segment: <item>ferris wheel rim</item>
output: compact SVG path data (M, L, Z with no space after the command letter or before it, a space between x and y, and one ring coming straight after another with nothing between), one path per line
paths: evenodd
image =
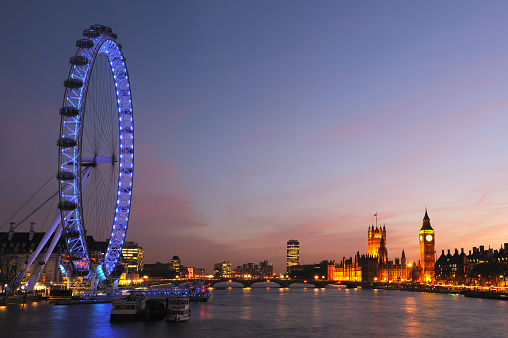
M127 230L130 212L132 193L134 149L133 113L129 78L121 45L116 42L116 35L108 26L94 25L82 33L88 39L81 39L76 42L78 49L75 56L70 58L71 67L67 78L64 82L65 92L61 110L60 136L57 142L59 149L58 171L60 207L62 219L62 233L65 238L68 250L68 254L74 270L78 274L90 276L94 275L102 279L111 276L119 261ZM83 151L82 147L84 126L83 126L89 82L94 70L95 61L99 55L105 55L109 61L111 74L116 91L118 126L118 159L109 157L110 162L118 161L119 163L115 210L107 249L103 260L95 268L92 264L86 243L86 235L83 220L83 187L89 173L98 163L109 161L99 156L94 156L92 160L82 157ZM81 176L84 171L87 176Z

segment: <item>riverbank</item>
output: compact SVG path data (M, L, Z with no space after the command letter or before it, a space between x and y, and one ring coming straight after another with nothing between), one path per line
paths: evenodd
M32 302L36 302L42 300L46 300L47 298L40 294L22 294L20 295L4 296L0 296L0 306L3 306L11 304L27 303Z
M372 289L380 289L393 290L415 292L427 292L432 293L455 294L461 294L465 291L462 287L454 286L429 285L425 284L411 284L381 283L372 283L371 286Z

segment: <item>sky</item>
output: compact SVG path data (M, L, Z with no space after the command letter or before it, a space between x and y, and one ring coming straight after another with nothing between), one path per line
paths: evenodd
M75 41L90 24L110 25L117 34L127 61L133 97L136 151L132 207L127 239L145 247L145 263L167 262L176 254L184 265L204 268L211 273L214 263L229 261L234 266L268 260L277 272L285 272L286 242L290 239L300 240L300 264L311 264L367 252L367 231L370 224L386 225L389 260L399 257L403 249L409 260L419 261L418 234L426 208L436 235L436 251L484 246L497 249L508 240L508 58L506 1L259 1L98 1L4 2L1 7L2 53L0 65L0 227L6 232L13 213L45 182L56 174L59 113L64 93L63 82L69 71L68 58L76 53ZM36 217L38 232L46 229L51 211ZM27 231L30 219L16 230Z

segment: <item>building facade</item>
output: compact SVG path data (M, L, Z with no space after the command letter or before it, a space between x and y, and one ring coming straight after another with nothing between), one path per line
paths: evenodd
M401 259L397 258L393 261L388 261L388 252L386 246L386 230L385 226L381 227L371 225L368 230L368 254L360 255L359 251L355 256L348 259L344 257L341 262L337 263L334 261L328 262L328 274L327 279L339 281L362 282L404 282L411 279L410 269L408 267L404 250L402 252Z
M29 232L15 232L15 224L11 223L9 232L0 233L0 276L5 284L7 279L23 271L29 258L36 249L46 233L42 232L35 232L35 223L31 223ZM52 253L50 255L42 271L39 276L38 282L43 283L60 283L64 282L65 278L61 268L65 261L66 245L64 239L60 238ZM28 270L26 275L23 280L26 281L35 273L38 267L44 264L43 257L47 252L52 239L52 236L46 244L32 265Z
M138 243L132 242L125 242L122 251L123 262L127 265L128 273L139 273L143 270L144 260L144 248L138 245Z
M435 234L433 229L431 226L429 217L426 208L425 213L423 220L423 223L419 233L420 253L420 268L421 266L420 282L424 283L431 282L435 282Z
M460 284L465 284L465 268L467 265L468 259L462 248L460 255L457 249L455 249L455 253L451 255L449 248L447 254L445 254L445 250L442 250L442 253L435 263L435 281L445 284L455 283Z
M219 278L231 278L232 276L231 264L230 262L223 261L223 262L214 264L214 277Z
M297 240L289 240L287 243L287 271L289 274L290 268L290 267L295 265L299 265L299 241Z
M385 226L378 228L376 223L376 227L372 226L369 226L368 233L368 257L378 258L380 262L385 263L388 261L388 256L386 242L386 230Z
M273 277L273 264L268 263L268 260L264 260L258 264L250 263L246 263L240 266L237 266L232 274L236 277L241 278L269 278Z
M377 227L377 223L375 228L374 225L369 226L368 231L368 255L373 257L377 257L378 255L379 250L381 246L381 241L382 241L386 244L386 228Z
M455 253L452 255L449 249L447 255L443 249L440 257L436 260L435 267L435 278L438 283L446 284L480 286L488 286L507 287L508 271L508 243L504 243L499 249L487 248L483 246L475 247L469 250L469 254L465 254L464 249L459 250L455 248Z
M181 269L181 264L179 256L176 256L175 254L171 260L171 267L174 272L178 275L180 275Z

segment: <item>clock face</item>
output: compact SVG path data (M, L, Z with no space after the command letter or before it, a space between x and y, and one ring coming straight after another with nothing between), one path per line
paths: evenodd
M423 241L423 235L420 235L420 241Z
M429 234L426 236L426 240L428 241L432 241L433 237L433 236Z

